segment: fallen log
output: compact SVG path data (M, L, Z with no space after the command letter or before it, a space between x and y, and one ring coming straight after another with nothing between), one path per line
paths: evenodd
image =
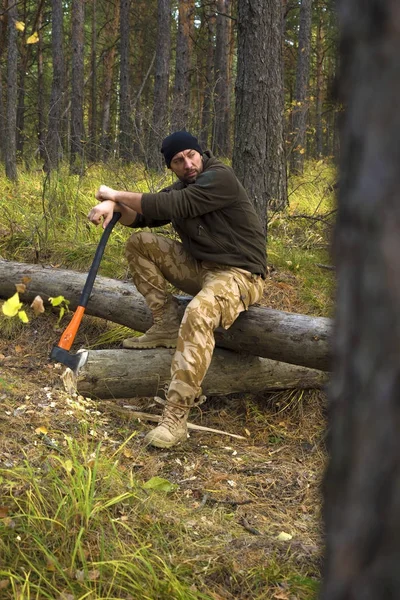
M160 348L153 350L126 350L118 349L85 351L76 377L69 368L63 376L65 387L70 393L74 388L81 395L99 399L144 397L160 395L169 381L171 361L174 351ZM279 362L264 358L239 354L228 350L216 349L209 369L202 386L204 395L215 396L236 393L255 393L267 390L320 388L327 382L327 374L321 371Z
M217 346L248 354L327 371L330 367L330 351L331 323L330 319L280 311L254 305L246 313L242 313L230 329L226 331L220 328L215 332ZM49 297L62 295L68 299L72 310L76 308L87 275L76 271L0 260L0 298L7 298L15 293L15 285L25 277L30 278L26 291L20 297L25 302L31 302L36 295L41 295L45 301ZM151 326L152 320L151 314L143 298L132 283L120 281L98 276L86 310L87 314L103 318L129 327L143 333ZM190 298L180 298L182 314Z

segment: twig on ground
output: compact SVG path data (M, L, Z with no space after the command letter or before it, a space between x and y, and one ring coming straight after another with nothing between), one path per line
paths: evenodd
M247 520L243 517L238 522L242 527L254 535L262 535L261 532L260 532L249 524Z
M238 439L247 439L246 437L231 433L225 431L198 425L188 422L187 426L189 430L203 431L222 435L226 435ZM137 411L131 411L132 416L136 417L136 418L155 422L159 422L161 420L161 416ZM128 406L124 404L124 408L128 408Z
M323 269L332 270L334 271L335 270L335 266L331 265L327 265L318 263L315 263L315 267L316 266Z

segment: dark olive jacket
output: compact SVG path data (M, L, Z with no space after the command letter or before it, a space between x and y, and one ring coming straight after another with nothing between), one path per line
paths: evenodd
M142 215L138 215L132 227L136 228L147 227L155 227L171 222L181 238L184 248L197 260L237 267L265 276L266 272L266 241L260 221L246 192L236 177L232 169L215 158L208 151L203 154L204 169L193 184L186 185L179 181L170 187L156 193L144 193L142 197Z

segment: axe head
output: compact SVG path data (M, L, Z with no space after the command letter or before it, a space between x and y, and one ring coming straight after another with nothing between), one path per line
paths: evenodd
M76 373L77 373L80 367L86 362L87 356L87 352L79 352L76 354L72 354L68 351L64 349L59 346L54 345L50 354L50 359L56 362L62 363Z

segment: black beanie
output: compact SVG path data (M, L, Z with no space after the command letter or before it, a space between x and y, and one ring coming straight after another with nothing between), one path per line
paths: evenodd
M182 130L183 131L174 132L163 140L161 150L164 156L167 167L170 167L172 158L178 153L188 149L192 149L202 154L204 154L198 142L197 138L190 134L189 132Z

